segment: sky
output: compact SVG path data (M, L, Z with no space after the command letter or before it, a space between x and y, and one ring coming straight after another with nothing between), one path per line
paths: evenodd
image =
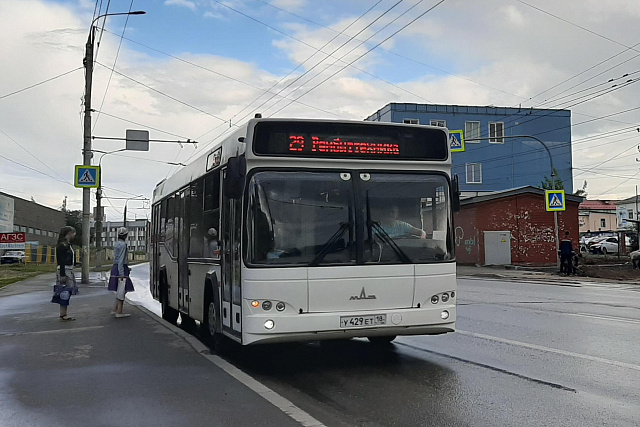
M82 209L82 190L73 187L74 164L82 164L84 72L84 50L93 18L100 14L145 10L146 15L112 16L97 21L95 66L92 89L92 125L94 164L101 163L107 221L121 221L125 199L137 196L151 198L153 187L200 153L218 143L220 137L258 112L267 117L339 118L361 120L391 102L566 108L572 111L573 189L582 188L586 180L589 199L619 199L634 196L640 176L640 84L640 3L636 0L481 0L341 0L0 0L0 191L58 209L66 196L68 209ZM101 138L124 138L126 129L148 129L151 138L172 142L152 142L149 152L100 153L124 149L124 140ZM148 217L148 201L129 200L127 219Z

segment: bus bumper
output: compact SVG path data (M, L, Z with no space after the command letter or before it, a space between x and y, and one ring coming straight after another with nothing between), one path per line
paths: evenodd
M242 338L242 343L246 345L250 344L337 339L345 339L357 337L404 335L433 335L454 332L456 320L456 305L450 305L442 304L437 307L358 312L306 313L288 315L278 313L256 314L248 316L244 319ZM362 326L350 327L341 327L341 318L376 316L381 314L386 316L386 324L373 327ZM264 325L274 325L270 330ZM448 316L444 320L444 311Z

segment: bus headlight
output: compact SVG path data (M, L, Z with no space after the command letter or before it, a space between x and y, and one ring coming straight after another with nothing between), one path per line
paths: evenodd
M447 302L449 298L449 294L447 293L443 293L441 297L442 302Z
M266 320L264 324L264 327L269 330L273 329L275 325L274 321L272 320Z
M262 304L262 308L267 311L271 309L272 307L272 302L270 301L264 301Z
M449 312L446 310L445 310L441 312L441 319L444 320L448 319L449 315Z
M254 301L251 302L251 306L254 308L260 307L258 306L260 305L259 301L254 300Z
M285 304L282 302L278 302L276 305L276 310L279 311L284 311L285 309Z
M438 295L435 295L431 297L431 301L433 304L437 304L439 300L439 299Z

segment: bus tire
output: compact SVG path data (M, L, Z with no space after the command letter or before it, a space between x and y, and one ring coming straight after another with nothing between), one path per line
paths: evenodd
M367 338L372 344L380 346L386 346L391 344L394 339L398 336L394 335L391 335L393 336L375 336L367 337Z
M166 276L162 273L160 284L161 288L160 292L161 296L162 318L166 321L176 326L179 313L178 311L174 309L169 306L168 297L168 286Z
M220 339L220 335L218 331L219 314L214 300L213 293L210 287L207 287L207 291L205 293L205 300L203 317L203 321L200 326L202 340L212 349L216 350L219 345Z

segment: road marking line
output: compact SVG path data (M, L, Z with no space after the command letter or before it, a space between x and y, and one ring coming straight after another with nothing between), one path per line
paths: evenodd
M623 323L640 324L640 320L636 319L629 318L625 318L609 316L592 314L584 313L563 313L568 315L584 317L593 318L602 320L622 322Z
M196 351L201 355L260 396L302 425L306 427L325 427L325 425L314 418L309 414L295 405L290 401L269 388L235 366L218 356L210 353L210 349L192 335L175 326L165 322L145 307L140 305L136 307L143 311L151 318L185 340Z
M470 336L476 338L488 340L521 347L563 355L601 363L624 368L640 371L640 365L633 364L611 360L595 356L591 356L573 352L536 345L508 339L460 330L456 330L456 332L462 335Z
M0 332L0 336L15 336L30 335L51 334L73 332L77 332L89 330L99 329L105 326L89 326L87 327L83 327L63 329L50 330L27 332L19 332L15 333L9 332Z

